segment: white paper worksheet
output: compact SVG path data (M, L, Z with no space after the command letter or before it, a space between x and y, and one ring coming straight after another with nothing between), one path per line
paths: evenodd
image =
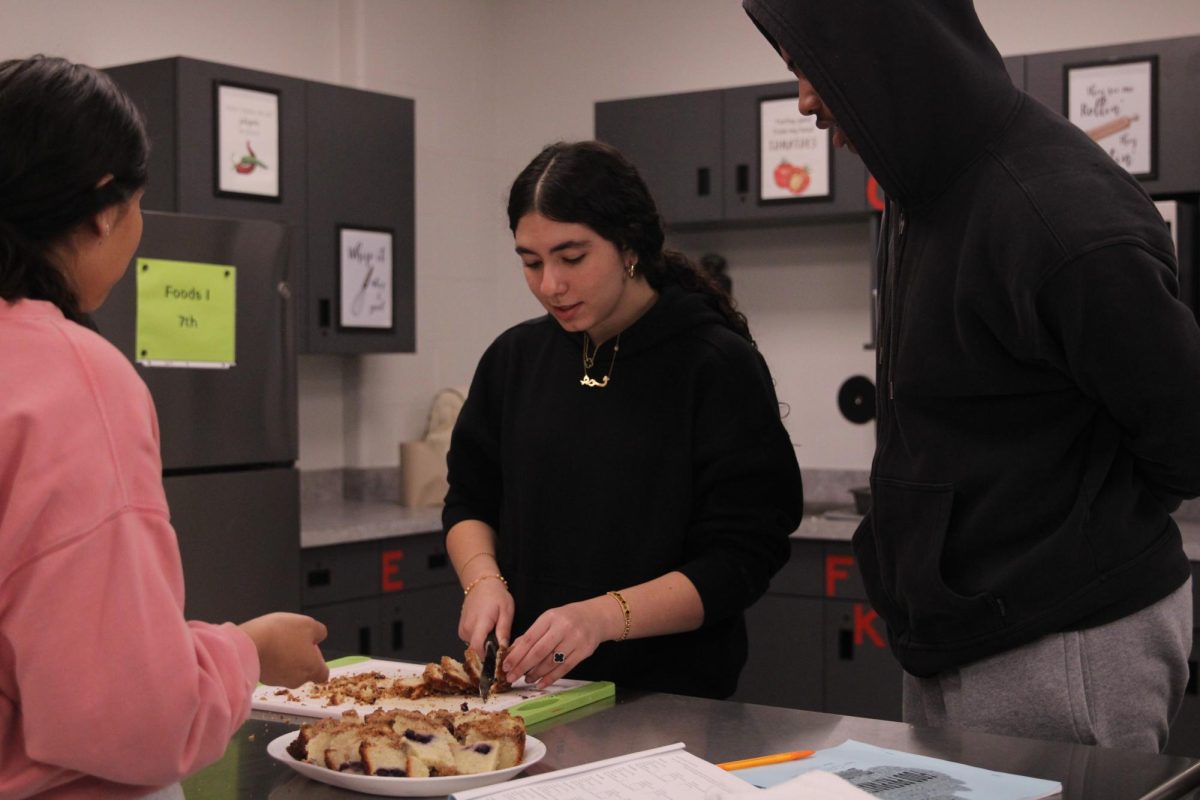
M749 788L747 783L710 763L685 751L682 742L663 747L516 780L507 784L495 785L453 794L453 800L572 800L696 800Z

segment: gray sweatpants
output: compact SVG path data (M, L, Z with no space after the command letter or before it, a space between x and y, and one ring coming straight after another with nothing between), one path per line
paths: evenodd
M1063 741L1158 753L1166 746L1169 724L1181 705L1188 678L1188 660L1192 643L1192 583L1190 578L1182 587L1154 605L1112 623L1083 630L1053 634L1007 652L926 679L904 674L903 721L917 726L954 726L1029 738Z

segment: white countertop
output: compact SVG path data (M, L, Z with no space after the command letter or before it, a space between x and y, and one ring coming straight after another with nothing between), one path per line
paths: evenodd
M303 506L301 510L301 549L346 544L412 535L441 532L441 507L409 508L393 503L377 501L344 501L337 503Z

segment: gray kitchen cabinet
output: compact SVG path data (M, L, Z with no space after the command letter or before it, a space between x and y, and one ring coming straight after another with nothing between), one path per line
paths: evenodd
M598 102L595 107L595 137L616 146L633 162L646 181L668 226L682 229L719 224L827 219L864 214L870 209L866 200L866 173L861 160L846 151L830 148L832 193L829 197L763 202L759 200L759 101L797 96L795 81L735 88Z
M456 635L462 592L445 550L441 531L377 540L309 548L301 550L301 588L302 610L327 624L329 635L322 649L328 659L348 655L366 655L421 663L448 655L460 659L464 648Z
M850 542L825 542L822 549L823 589L823 596L830 599L868 600L865 585L857 565Z
M443 536L439 533L434 533L392 538L378 542L380 571L379 585L381 593L386 594L433 586L452 584L457 586L457 577L446 553Z
M379 604L375 598L337 603L304 609L305 613L326 625L327 637L320 645L323 656L328 660L354 655L378 655L382 639L379 622Z
M888 649L886 627L866 600L827 600L824 604L824 620L822 649L825 680L822 710L832 713L899 721L901 717L902 669Z
M766 224L813 220L854 219L875 210L868 197L868 174L861 158L845 149L830 148L830 196L761 201L760 135L761 131L760 103L765 100L798 99L797 83L793 81L598 102L595 106L595 137L615 146L632 160L647 183L668 226L684 229L715 225ZM1024 85L1025 56L1006 57L1005 65L1017 86Z
M863 580L849 542L825 542L823 547L824 607L823 639L821 648L825 678L822 710L827 712L894 720L900 720L902 681L902 669L888 647L886 625L870 605Z
M829 145L830 196L765 202L760 200L761 179L760 158L760 103L765 100L786 99L798 105L798 86L796 81L728 89L722 92L724 111L724 193L723 220L734 223L742 221L786 222L809 218L831 220L841 217L853 218L865 216L870 210L866 192L868 174L861 159L850 151Z
M414 102L410 99L310 81L306 85L306 133L308 141L306 231L307 273L303 300L299 308L303 352L341 354L380 352L415 352L415 225ZM390 233L392 262L389 283L392 327L343 327L339 232L342 227Z
M722 219L723 193L722 119L723 111L722 91L717 90L600 102L595 107L596 138L615 146L632 161L647 184L666 223L672 226L715 223Z
M1026 55L1026 91L1050 108L1065 115L1067 69L1083 66L1114 64L1129 61L1154 60L1156 73L1153 110L1153 146L1156 152L1154 175L1138 179L1150 194L1157 196L1200 192L1200 149L1196 145L1196 131L1200 125L1200 105L1196 102L1200 89L1200 73L1196 66L1200 59L1200 37L1193 36Z
M773 578L768 589L768 594L788 595L806 597L822 597L824 593L825 579L825 560L823 543L818 541L797 539L791 539L791 557Z
M129 94L145 116L151 140L150 179L142 204L144 209L212 216L276 220L291 225L289 288L299 327L297 347L300 353L344 354L415 351L415 296L414 103L409 99L182 57L109 67L106 72ZM279 197L236 195L217 191L216 96L219 84L271 92L278 95L279 153ZM391 282L391 328L343 326L340 313L341 283L339 230L343 227L392 233Z
M871 608L849 543L818 540L791 539L792 556L772 581L767 594L746 612L751 649L734 700L885 719L899 719L901 700L901 669L886 645L886 627Z
M461 661L466 647L456 634L463 593L457 582L452 584L403 591L383 598L379 605L381 642L374 654L383 657L418 663L437 661L443 656L450 656Z
M745 613L751 653L739 679L738 688L732 699L742 702L812 710L823 710L825 669L822 660L823 601L817 598L768 593Z
M1004 62L1009 75L1016 87L1024 89L1025 85L1026 56L1009 56L1004 58Z
M299 473L294 467L278 467L266 469L166 475L162 481L178 543L186 588L185 613L188 618L215 622L239 622L274 611L298 611L302 604L298 590L300 561L295 539L299 526Z
M306 160L308 156L305 104L306 96L305 80L184 57L174 57L111 67L105 70L131 97L145 117L152 144L149 167L150 177L142 203L144 209L225 217L270 219L302 227L306 208ZM279 101L280 163L269 166L279 171L279 198L219 194L216 189L216 89L220 83L278 93ZM302 239L295 242L302 262Z
M305 549L301 551L301 599L303 607L311 607L354 599L377 596L379 592L379 548L374 541Z

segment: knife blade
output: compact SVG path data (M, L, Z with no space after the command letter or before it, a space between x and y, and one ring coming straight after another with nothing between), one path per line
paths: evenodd
M494 633L489 634L485 642L485 647L480 671L479 692L481 700L486 702L490 695L491 688L494 682L498 666L497 659L498 643Z

